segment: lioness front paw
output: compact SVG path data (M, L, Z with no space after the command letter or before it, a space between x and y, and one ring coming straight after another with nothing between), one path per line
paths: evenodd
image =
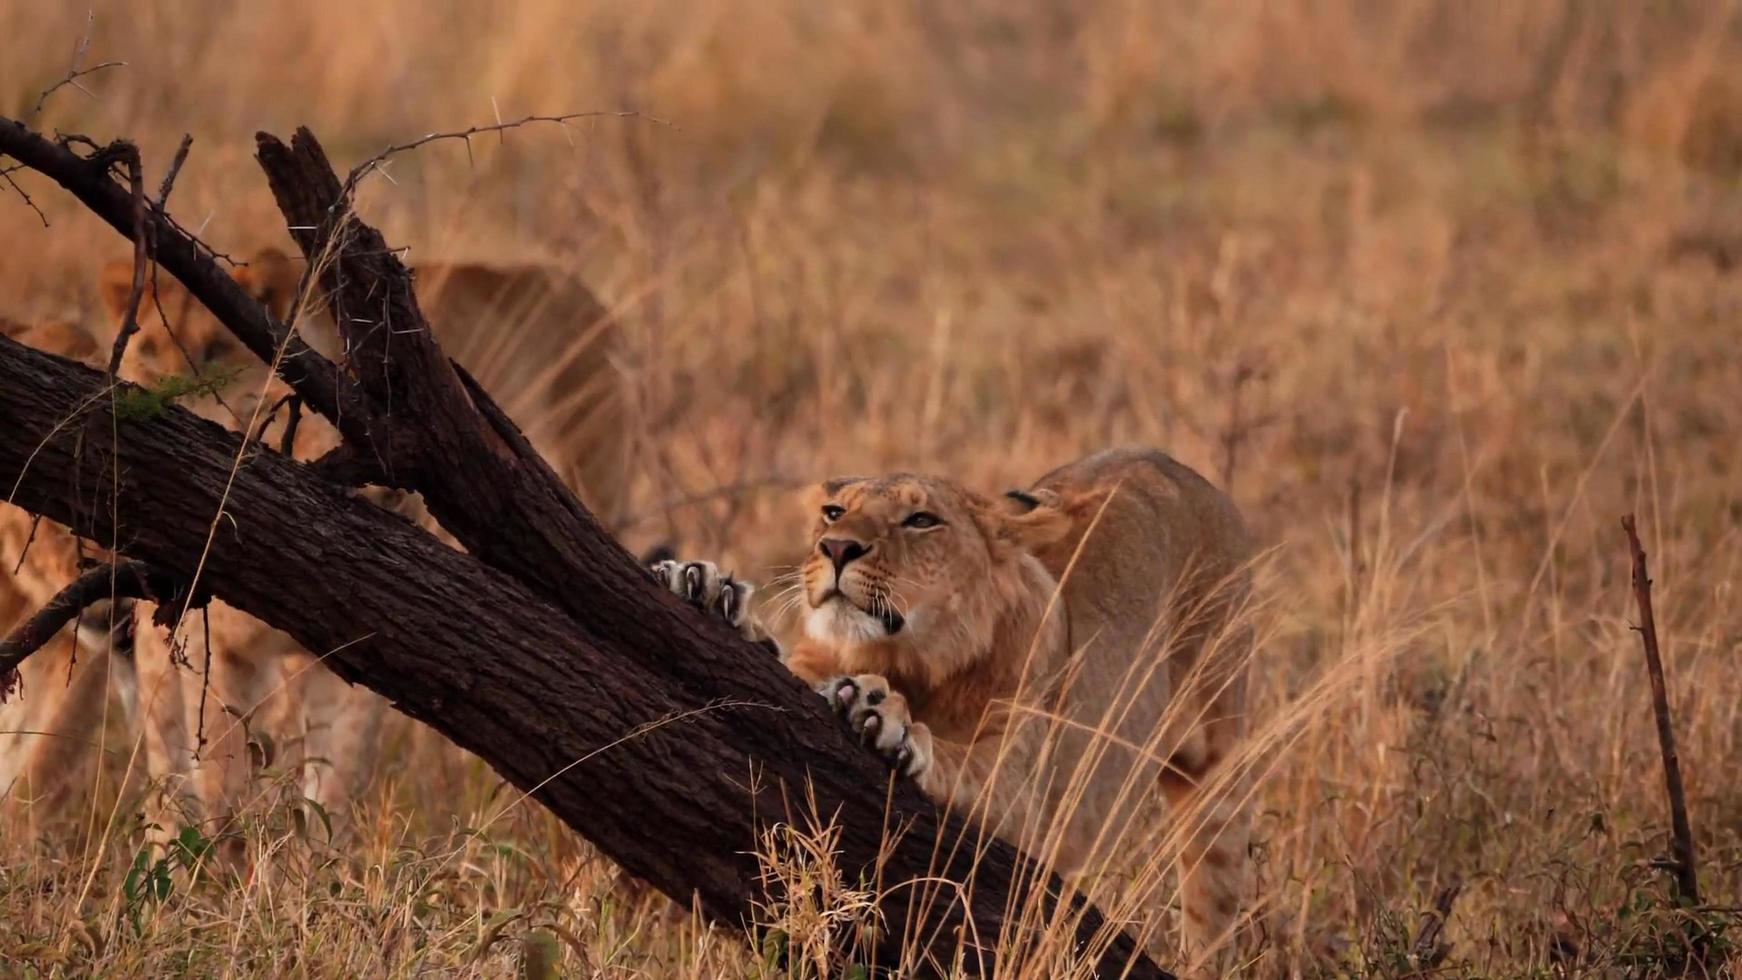
M750 600L756 588L751 582L737 580L721 571L714 563L703 561L687 561L666 559L654 562L649 567L650 572L660 584L690 604L724 620L748 640L761 641L765 636L750 614Z
M836 677L820 685L818 690L867 746L872 748L895 768L911 778L917 778L930 768L932 761L932 744L928 726L913 720L905 698L891 688L886 679L878 674Z

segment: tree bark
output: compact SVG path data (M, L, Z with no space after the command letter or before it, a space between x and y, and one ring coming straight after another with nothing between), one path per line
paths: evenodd
M1062 933L1052 945L1094 963L1103 975L1165 976L1092 908L1004 842L984 837L936 807L857 745L820 699L764 652L660 590L591 517L478 385L439 351L418 310L408 275L378 234L350 213L349 197L311 135L301 130L288 146L262 134L259 157L296 240L315 265L351 354L345 373L312 353L278 372L311 407L338 424L353 458L369 461L380 481L418 491L464 553L322 478L319 472L173 407L153 419L112 420L101 374L0 338L0 486L16 487L11 501L164 570L288 633L348 681L365 685L483 759L633 873L726 923L749 922L762 901L755 852L767 827L838 823L840 866L878 884L884 931L867 954L887 968L947 970L963 946L966 970L991 971L1008 914L1041 901ZM163 213L147 217L149 250L260 356L300 343L240 291ZM57 179L122 232L126 197L98 153L89 159L0 118L0 150Z

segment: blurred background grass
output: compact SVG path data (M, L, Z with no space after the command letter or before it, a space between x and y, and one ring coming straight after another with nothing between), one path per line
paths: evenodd
M1266 969L1399 974L1418 914L1450 880L1467 882L1449 927L1451 971L1670 970L1687 934L1648 861L1663 849L1664 809L1617 517L1638 510L1659 588L1659 619L1711 902L1732 907L1742 895L1738 562L1742 210L1742 41L1734 4L1317 0L1225 3L614 2L229 4L156 0L97 4L88 61L126 61L50 98L36 126L141 141L154 182L184 131L195 139L171 207L217 248L239 255L286 237L251 155L253 131L311 126L341 167L416 135L541 112L643 112L433 145L398 159L365 189L360 209L415 259L540 260L582 269L622 324L639 423L630 545L671 538L765 581L801 547L789 485L825 474L896 467L945 471L995 491L1114 441L1157 443L1230 489L1267 545L1272 637L1259 663L1258 714L1283 712L1313 680L1343 669L1350 678L1275 757L1260 827L1263 892L1287 920L1262 950ZM278 972L507 970L493 940L541 922L562 928L577 972L711 975L754 970L725 939L623 902L602 862L539 815L518 807L482 837L465 831L504 803L481 766L405 736L366 808L367 847L341 861L316 857L263 798L257 846L287 854L281 879L198 884L130 930L115 923L135 839L71 833L9 840L0 940L72 969ZM127 245L52 186L17 174L53 227L8 193L0 311L101 321L90 282ZM87 8L27 1L0 8L0 108L20 118L66 69Z

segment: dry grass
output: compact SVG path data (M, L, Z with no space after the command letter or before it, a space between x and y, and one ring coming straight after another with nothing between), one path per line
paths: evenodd
M425 131L538 112L638 107L670 123L613 120L424 148L369 185L362 209L423 258L536 257L583 267L627 327L642 433L632 545L670 536L765 580L794 559L789 480L895 466L946 471L996 490L1114 441L1157 443L1230 487L1271 550L1255 712L1268 727L1257 857L1277 928L1245 949L1260 971L1406 976L1419 916L1449 882L1465 882L1446 931L1455 976L1674 972L1694 926L1734 928L1742 887L1739 547L1742 254L1742 46L1730 4L1367 2L1108 4L744 3L309 3L272 9L166 0L99 6L90 59L129 61L53 96L38 123L99 137L134 135L160 168L185 130L196 138L174 198L183 221L236 254L284 236L250 155L252 131L310 124L342 162ZM526 936L552 940L576 975L759 976L767 972L741 942L625 899L608 864L469 760L400 728L349 850L329 853L268 782L242 831L260 870L244 881L211 871L127 880L140 831L103 827L132 744L113 737L93 813L6 836L0 856L0 972L128 975L509 973ZM1709 912L1672 909L1660 870L1667 821L1617 517L1637 510L1651 560ZM51 188L19 175L54 227L9 194L0 305L8 314L94 316L93 271L126 246ZM0 106L16 117L66 68L85 11L16 3L0 12ZM801 953L862 900L798 841L773 842L772 872L827 883L825 907L768 911Z

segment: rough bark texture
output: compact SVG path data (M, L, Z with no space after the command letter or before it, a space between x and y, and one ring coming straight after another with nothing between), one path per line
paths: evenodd
M316 355L280 373L313 409L337 422L354 457L369 461L382 481L421 492L437 520L467 548L465 554L323 479L315 469L254 445L224 497L239 437L179 410L111 426L101 375L0 339L0 486L18 486L13 501L98 540L120 540L122 552L189 579L199 567L198 586L293 636L349 681L366 685L485 760L632 872L725 922L744 922L761 900L754 854L761 830L777 822L838 821L841 865L879 876L886 933L875 959L895 967L909 942L948 958L964 934L983 937L965 967L989 971L1005 912L1022 908L1027 889L1061 890L1004 842L976 838L854 743L821 701L762 651L663 593L591 517L484 392L440 352L419 313L407 274L377 232L350 215L347 196L312 136L301 130L289 146L262 134L259 157L296 240L315 264L349 349L349 377ZM262 357L285 335L160 213L150 215L153 254ZM126 235L126 195L103 165L0 119L0 149L56 178ZM1108 939L1099 914L1072 897L1063 927L1108 975L1164 976L1122 937ZM223 512L202 567L199 558L222 499ZM944 883L889 887L918 878Z

